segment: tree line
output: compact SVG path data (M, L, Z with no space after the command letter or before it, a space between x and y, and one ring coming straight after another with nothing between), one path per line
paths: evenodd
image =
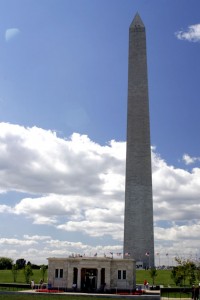
M185 286L193 286L197 285L200 281L200 264L188 259L184 259L177 257L175 259L177 265L172 268L171 273L171 277L177 287L178 286L182 287ZM155 278L156 278L158 274L156 268L152 268L149 270L150 274L151 279L152 278L153 284L153 286L155 282Z
M198 265L194 262L191 260L187 259L182 259L177 257L175 260L177 262L177 266L173 267L171 277L174 281L177 286L184 286L189 283L190 286L194 285L198 282L200 282L200 267L199 263Z
M15 282L17 281L17 277L20 270L23 270L24 272L25 281L26 283L30 283L30 279L32 275L33 277L33 269L40 269L43 282L48 266L46 265L40 265L32 264L29 260L26 264L26 260L22 258L16 260L15 264L13 260L13 259L6 257L0 257L0 270L11 270L13 277L13 281Z

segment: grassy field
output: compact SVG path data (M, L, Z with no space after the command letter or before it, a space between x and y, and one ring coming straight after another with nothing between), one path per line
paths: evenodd
M157 270L157 275L154 281L154 285L162 285L166 287L171 286L171 287L175 287L175 285L172 279L171 278L171 271L169 270ZM137 270L136 273L136 283L139 284L143 284L143 283L145 279L150 283L148 284L153 285L152 279L148 270Z
M155 279L155 285L163 285L167 287L169 285L171 286L175 286L174 283L171 278L171 271L169 270L158 270L157 273L158 274L156 278ZM153 283L148 270L138 270L136 273L136 280L137 284L143 284L144 280L146 279L149 283L151 286ZM11 283L13 282L13 278L11 270L0 270L0 283ZM39 270L33 270L33 276L31 276L31 280L32 278L37 285L41 279L41 271ZM25 283L24 275L23 270L20 270L17 279L16 283ZM47 282L47 271L45 275L45 282Z
M15 300L36 300L36 297L40 300L82 300L86 299L85 296L76 295L74 296L69 295L55 294L44 294L40 293L30 294L19 293L11 294L2 294L0 290L0 300ZM165 287L175 287L175 285L171 278L171 270L157 270L157 275L155 279L154 285L162 285ZM150 287L153 283L148 270L137 270L136 275L136 280L137 284L143 284L144 280L148 280ZM0 283L13 283L13 278L11 270L0 270ZM181 291L181 295L180 293L169 294L169 292L165 295L161 295L169 298L191 298L190 294L183 295L184 291ZM35 281L36 285L40 281L41 277L41 270L33 270L34 275L30 278ZM17 279L17 283L25 283L24 275L22 269L18 275ZM96 300L100 298L92 296L87 296L87 300ZM47 273L46 271L45 282L47 282ZM104 300L110 300L110 298L104 298ZM5 291L5 288L1 288L2 291ZM14 290L9 288L8 288L9 291Z
M0 270L0 283L13 283L13 276L11 270ZM34 280L37 285L42 278L41 271L39 270L33 270L33 276L30 278ZM16 283L25 283L25 279L23 270L20 270L17 277ZM45 275L45 280L43 281L47 282L47 271Z

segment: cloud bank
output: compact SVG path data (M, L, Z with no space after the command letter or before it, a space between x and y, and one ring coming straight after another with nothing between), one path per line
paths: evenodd
M89 255L98 252L100 256L109 251L122 252L125 178L125 155L126 142L111 141L103 146L90 140L88 136L74 133L68 138L59 138L55 132L35 127L29 128L6 123L0 123L0 190L1 194L0 213L4 215L26 218L35 228L35 235L25 235L21 238L1 236L0 243L3 255L4 251L14 257L23 256L30 260L36 261L38 249L42 260L49 256L66 256L72 253L85 253ZM152 160L155 232L155 251L165 255L166 251L173 256L182 253L184 248L187 255L199 252L200 244L198 237L200 229L200 204L199 200L200 180L200 168L194 167L191 172L167 164L153 148L152 150ZM42 226L50 228L57 232L57 239L51 235L38 235L37 226ZM20 200L10 203L5 196L12 192L17 194ZM67 239L69 233L73 233L75 241L71 241ZM61 233L66 233L66 241L59 239ZM188 161L189 154L184 160ZM84 235L84 241L80 240ZM29 196L24 197L24 193Z

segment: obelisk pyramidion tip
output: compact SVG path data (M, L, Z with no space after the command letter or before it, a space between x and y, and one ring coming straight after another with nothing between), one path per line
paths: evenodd
M130 28L135 27L145 27L143 22L138 12L137 12L130 26Z

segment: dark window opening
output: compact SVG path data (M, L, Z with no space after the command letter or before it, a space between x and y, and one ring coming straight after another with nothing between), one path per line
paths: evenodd
M76 268L74 268L73 271L73 284L77 284L78 273L78 269Z
M55 269L55 278L58 278L58 269Z
M60 269L60 278L63 278L63 269Z
M123 270L123 279L126 279L126 270Z
M101 271L101 285L104 285L105 283L105 268L102 268Z

